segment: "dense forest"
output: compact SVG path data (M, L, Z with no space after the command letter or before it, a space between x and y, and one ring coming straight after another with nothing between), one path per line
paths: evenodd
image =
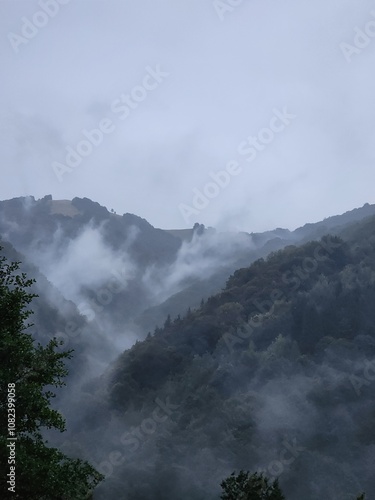
M162 327L121 355L102 381L108 399L104 413L111 422L107 429L94 421L90 431L104 433L108 451L102 465L109 478L99 498L114 498L122 491L130 498L177 498L183 490L186 499L217 499L219 479L235 469L260 469L273 478L278 477L288 499L320 497L350 499L363 489L370 493L375 491L373 472L374 444L373 420L375 409L372 396L375 377L375 308L375 220L371 218L344 230L341 237L327 236L299 247L289 247L234 273L221 293L211 297L199 308L173 320L169 316Z
M200 295L198 305L188 301L193 289L198 290L196 276L185 274L173 298L163 295L159 303L146 300L149 292L136 295L138 304L131 323L124 323L123 334L128 340L134 324L150 324L155 307L154 325L127 348L109 346L113 339L111 324L80 314L73 300L67 300L38 270L30 252L26 257L18 254L27 244L18 241L20 229L7 230L8 243L3 243L5 254L24 261L29 275L38 275L35 291L41 295L36 301L34 334L43 343L63 332L74 350L66 388L58 393L54 405L66 418L68 431L57 435L47 430L43 435L66 456L89 461L106 478L94 490L94 499L161 499L217 500L221 493L220 484L235 471L251 471L267 478L270 486L276 481L287 500L311 499L354 500L365 490L369 499L375 494L373 470L375 447L373 390L375 377L375 217L367 212L373 208L366 205L360 217L357 212L304 229L299 239L277 230L278 236L246 235L229 248L237 250L236 258L228 262L215 246L223 241L201 229L190 235L195 246L189 257L190 267L202 262L202 253L223 257L224 266L218 258L214 273L205 276L219 289L209 296ZM125 292L117 295L104 311L108 316L121 302L131 312L132 280ZM177 236L169 235L166 241L177 244L167 262L162 262L159 269L172 269L186 243L170 239ZM218 276L236 263L248 262L229 273L221 288ZM52 226L38 241L42 249L58 229ZM79 328L79 334L68 336L63 316ZM61 234L76 223L59 216ZM82 295L94 294L98 285L94 282L83 286ZM211 246L201 246L206 238L215 238ZM116 313L116 331L120 328L121 312ZM158 265L150 255L151 269ZM2 217L2 228L10 217ZM161 325L161 311L166 312Z

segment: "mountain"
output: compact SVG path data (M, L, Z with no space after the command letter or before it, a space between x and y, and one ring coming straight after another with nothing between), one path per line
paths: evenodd
M97 462L108 475L107 481L99 487L95 498L218 499L220 480L236 469L264 470L268 476L279 477L282 488L289 500L324 498L353 499L358 491L367 490L370 499L375 490L372 466L375 456L375 436L372 423L375 413L375 406L372 395L375 375L375 217L342 228L340 236L327 236L300 246L290 246L235 272L222 292L209 298L201 307L182 318L166 322L163 328L123 353L102 378L100 392L106 395L107 426L94 431L101 434L103 447L96 457Z
M180 240L161 230L156 229L143 219L131 214L125 214L121 217L111 213L104 207L90 200L76 198L71 201L64 200L54 201L50 195L36 201L33 197L21 198L0 202L0 234L3 241L8 241L44 274L59 290L65 298L75 302L81 313L89 319L101 320L99 327L104 328L106 322L115 322L119 325L129 321L136 312L141 312L144 304L150 303L148 286L142 283L142 270L154 266L164 266L174 260L181 245Z
M375 205L366 204L361 208L355 209L342 215L330 217L320 222L306 225L293 231L281 228L261 233L251 233L246 235L251 238L251 244L232 251L233 258L231 262L222 263L208 279L206 275L201 279L197 277L194 282L184 288L177 293L172 295L165 301L146 310L136 319L136 323L146 330L152 330L157 323L160 327L169 313L173 318L185 313L188 307L193 308L198 307L202 299L206 299L223 288L229 275L239 268L248 266L258 258L267 256L271 252L281 249L290 244L301 244L321 237L326 234L339 234L343 228L349 225L353 222L360 221L375 214ZM184 230L182 239L191 241L193 231ZM178 235L180 231L173 231L172 234ZM224 232L224 238L229 237Z
M199 305L201 300L224 288L227 277L238 268L250 265L255 260L290 244L302 243L322 236L328 232L334 234L347 224L375 214L375 205L365 205L361 208L291 231L280 228L262 233L219 233L198 223L190 230L164 230L155 228L145 220L135 215L127 213L121 216L86 198L75 198L71 200L55 200L49 195L39 200L32 197L17 198L0 202L0 235L3 241L8 241L44 274L57 287L64 297L75 302L85 317L98 319L99 312L103 323L115 321L118 326L125 324L138 335L145 335L163 322L167 314L176 317Z
M133 232L137 235L131 243L130 249L133 256L137 256L138 261L144 264L155 262L163 263L173 259L180 246L180 240L164 231L155 228L145 220L132 214L125 214L121 217L110 212L99 204L86 198L75 198L71 201L65 200L53 200L50 195L36 201L33 196L24 198L18 198L0 202L1 234L16 246L24 249L31 245L35 245L37 236L39 245L45 245L51 242L57 231L61 232L62 239L67 238L74 239L87 224L91 224L96 228L101 228L107 244L114 250L120 249L125 246Z
M55 200L50 195L38 200L31 196L0 201L0 240L11 244L55 289L61 297L53 293L47 295L54 298L54 305L58 310L64 299L74 305L81 319L100 335L106 347L103 351L114 352L120 347L130 347L137 338L141 339L162 325L169 314L172 319L186 314L187 310L199 307L200 303L224 288L229 275L239 268L248 266L254 261L288 245L301 243L320 237L328 232L336 235L346 225L375 214L375 205L365 205L361 208L291 231L280 228L262 233L220 233L197 223L191 230L164 230L155 228L141 217L127 213L121 216L86 198L75 198L71 200ZM67 333L63 330L60 337L66 339Z
M65 453L89 460L108 477L95 491L94 499L218 499L220 481L234 470L264 470L268 478L278 477L288 500L323 498L353 500L361 490L375 497L372 466L375 456L373 384L375 380L375 205L370 205L293 230L277 229L263 233L221 233L197 224L190 230L160 230L134 214L117 215L89 199L55 200L48 196L38 201L31 197L0 202L0 243L9 258L23 261L23 270L37 279L33 334L42 342L57 334L64 338L75 351L65 395L57 398L56 406L67 417L68 434L47 437Z

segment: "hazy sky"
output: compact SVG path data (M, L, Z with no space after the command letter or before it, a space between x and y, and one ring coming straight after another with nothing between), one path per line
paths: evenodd
M33 194L37 198L51 193L55 199L88 197L120 213L132 212L145 218L156 227L169 228L191 227L196 221L216 227L257 231L279 227L295 227L375 201L375 89L375 0L127 0L0 0L1 114L1 170L0 199ZM227 168L227 174L216 174Z

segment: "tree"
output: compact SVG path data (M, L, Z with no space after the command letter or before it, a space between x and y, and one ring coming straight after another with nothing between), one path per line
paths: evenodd
M27 292L34 281L27 278L24 273L19 273L19 262L7 263L6 257L0 257L0 447L0 498L10 498L34 500L81 500L89 498L93 489L104 477L88 463L79 459L70 459L57 449L48 447L41 433L44 427L48 429L55 428L61 432L65 431L65 421L60 413L50 407L51 400L56 395L51 389L65 385L64 378L67 374L64 361L72 356L72 351L56 351L62 343L53 338L46 346L34 345L34 339L25 330L32 325L25 323L32 313L27 307L37 295Z
M241 470L237 476L236 476L234 472L228 478L221 482L221 486L224 491L221 496L221 500L286 500L286 499L278 485L278 481L277 479L270 483L269 479L261 473L254 473L250 475L250 472L245 472ZM365 500L365 493L363 493L355 500Z
M170 327L172 323L171 321L171 317L169 313L167 317L167 318L164 324L164 327L165 329Z
M276 479L270 484L269 479L261 473L254 473L250 475L250 472L245 472L241 470L237 476L234 472L228 478L221 482L221 486L224 491L221 496L221 500L286 500L278 485L278 480Z

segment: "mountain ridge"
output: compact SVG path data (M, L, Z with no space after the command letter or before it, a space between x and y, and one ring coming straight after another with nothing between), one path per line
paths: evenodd
M68 217L74 217L82 214L86 211L90 211L92 215L99 213L105 214L109 216L126 217L130 219L141 221L156 229L169 233L179 239L186 239L191 237L193 229L182 228L169 229L157 228L145 219L137 215L127 212L121 215L108 210L105 206L93 201L86 197L82 198L76 197L71 200L67 199L53 199L51 195L46 195L38 200L33 196L22 196L0 201L3 209L7 204L24 203L30 206L34 204L47 202L50 208L51 215L62 215ZM328 228L334 227L358 220L375 214L375 204L370 204L366 201L362 207L356 207L347 211L342 214L338 214L327 216L323 220L314 222L309 222L293 230L278 227L272 230L267 230L260 232L244 232L253 236L264 235L273 235L276 237L286 237L292 233L301 233L314 226L324 226Z
M39 281L35 289L40 295L35 316L35 336L43 341L55 335L68 341L75 351L66 395L55 400L68 422L67 434L47 438L69 455L89 459L108 478L94 493L95 500L123 498L169 500L217 500L220 481L234 470L264 470L271 479L280 476L280 483L289 500L314 500L316 496L352 500L362 488L370 495L375 491L371 464L375 461L374 408L371 371L375 365L375 216L372 204L292 231L279 228L263 233L220 233L197 224L180 238L157 228L133 214L118 215L85 198L57 202L61 213L51 214L51 198L20 198L0 203L0 242L9 258L23 261L22 269Z

